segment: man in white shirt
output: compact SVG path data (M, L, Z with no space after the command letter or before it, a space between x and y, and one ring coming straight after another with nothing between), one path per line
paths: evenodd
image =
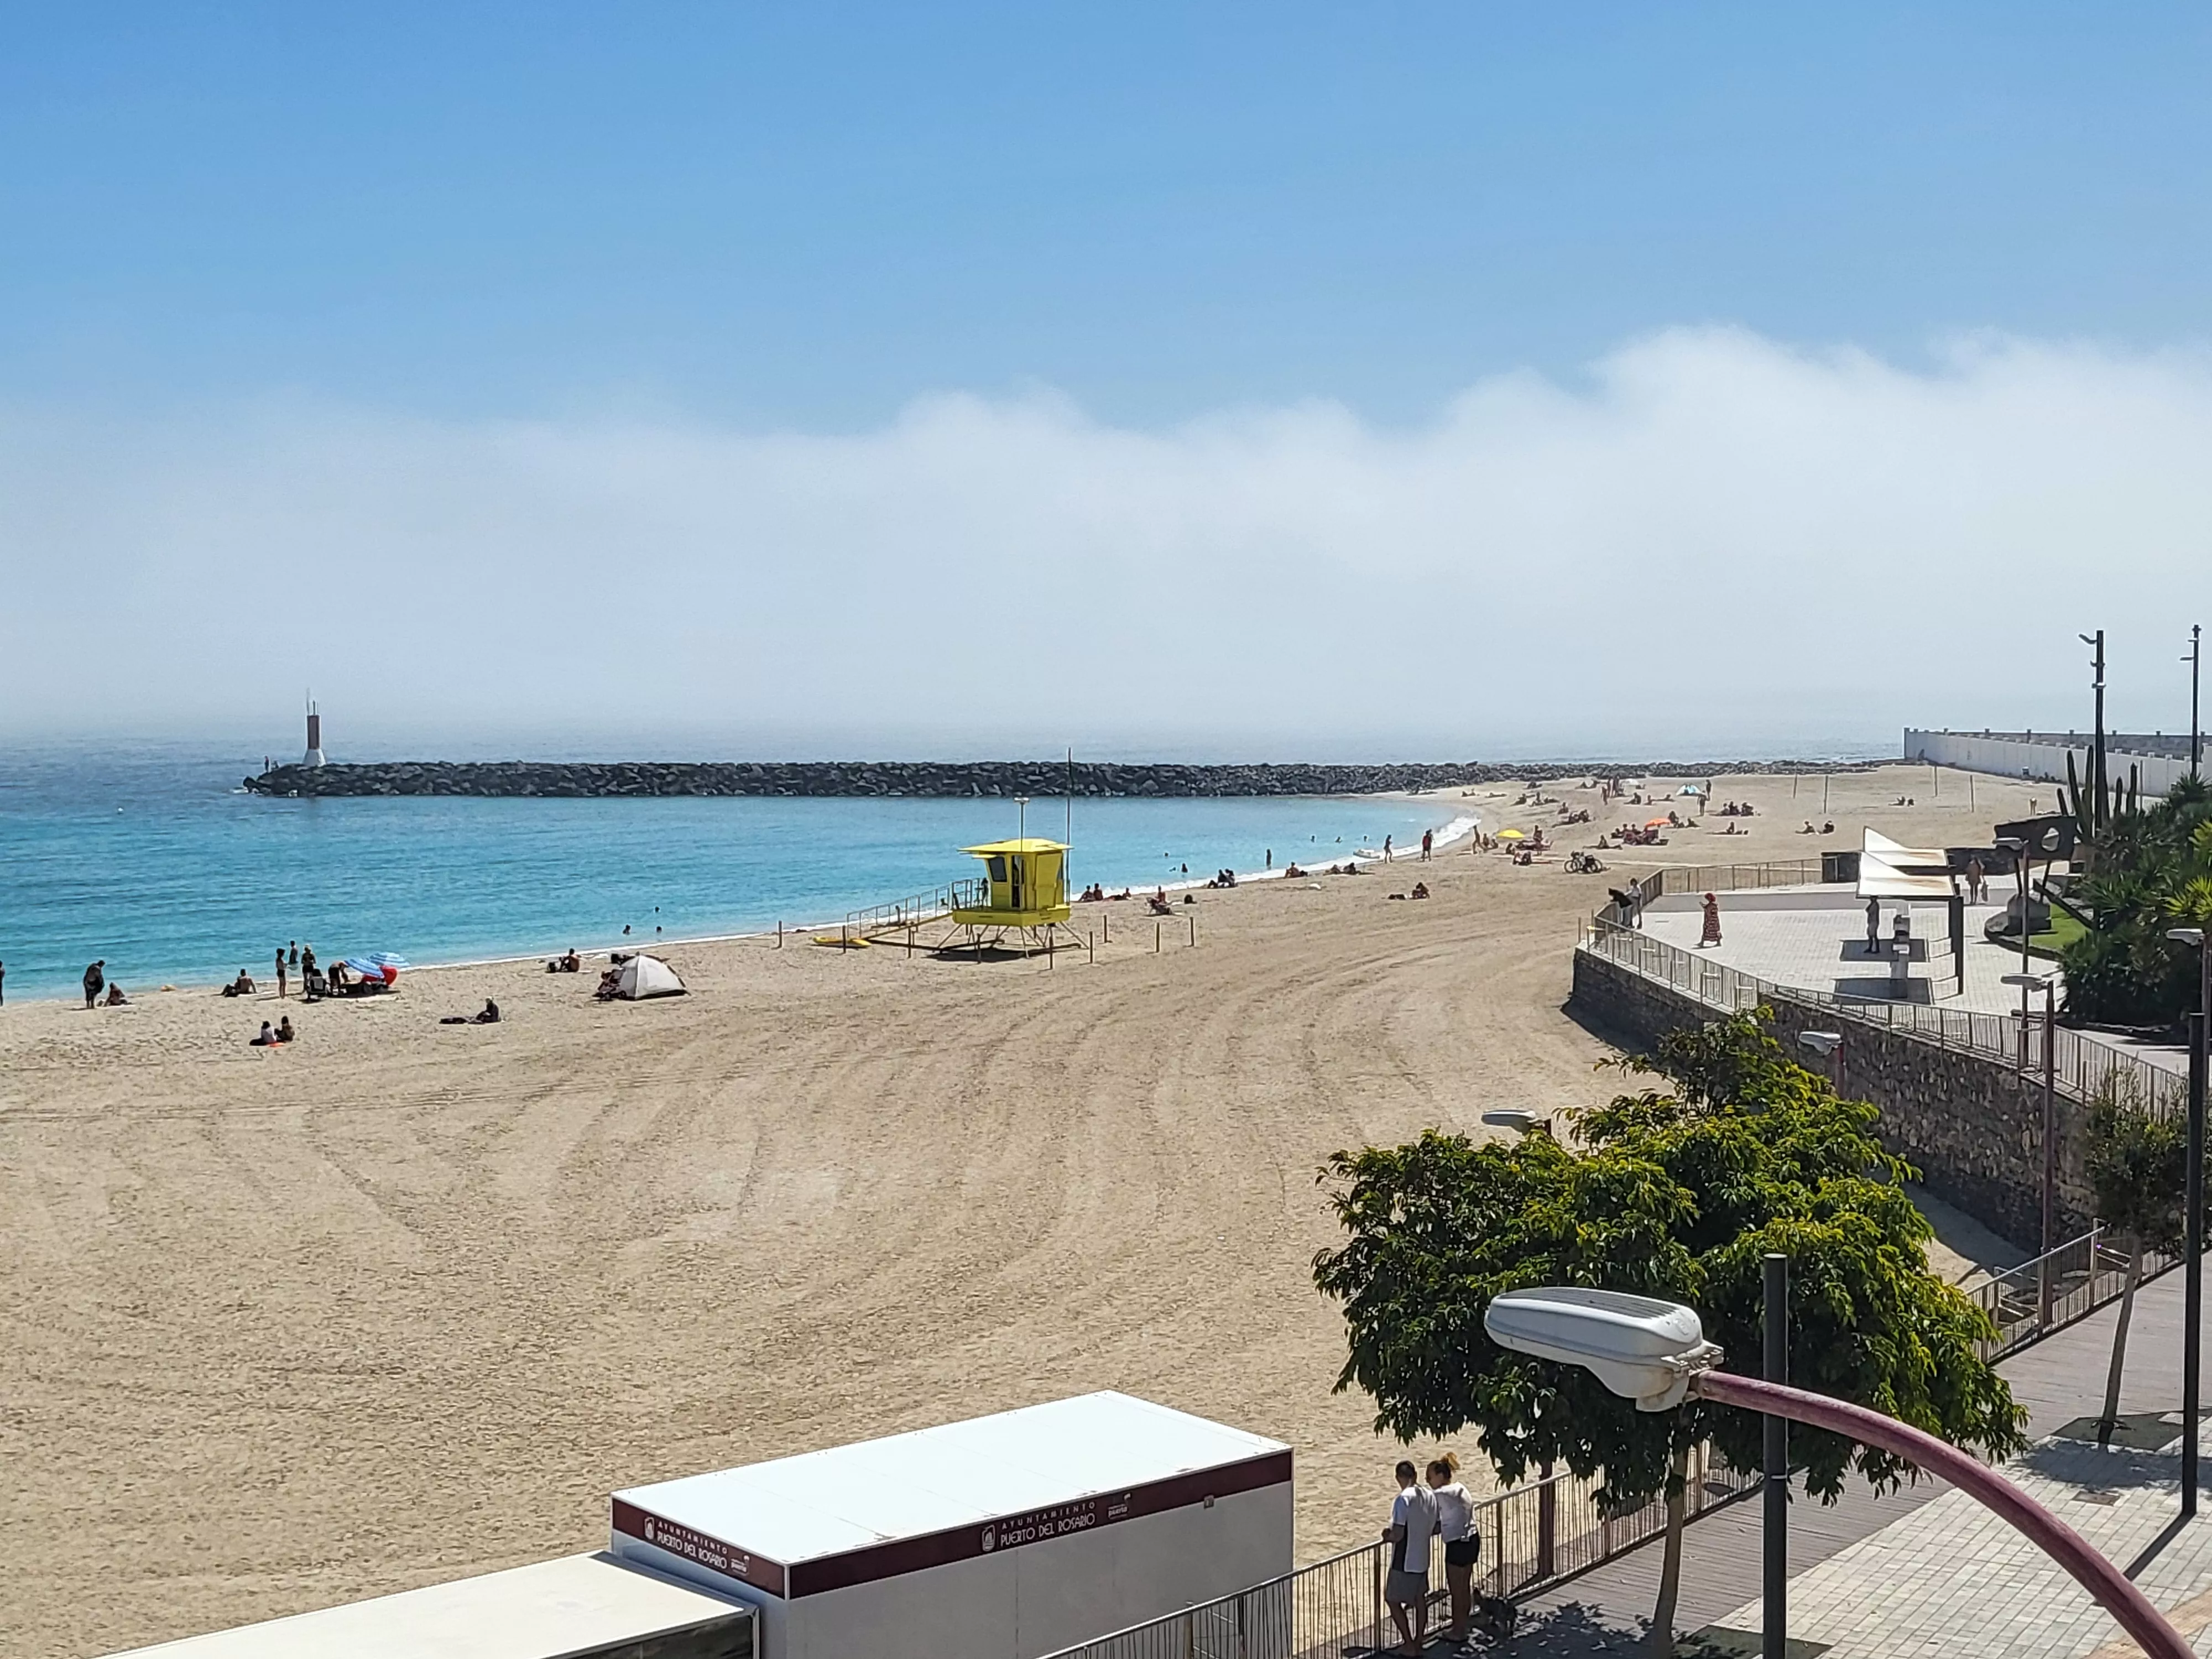
M1432 1492L1420 1482L1414 1463L1402 1460L1395 1470L1399 1492L1392 1508L1391 1523L1382 1534L1393 1547L1384 1595L1409 1656L1419 1654L1425 1637L1431 1551L1438 1524L1438 1505Z

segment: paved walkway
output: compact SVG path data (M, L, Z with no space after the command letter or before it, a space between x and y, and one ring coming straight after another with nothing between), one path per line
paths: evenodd
M1723 942L1699 949L1703 911L1689 896L1670 896L1645 909L1642 928L1649 936L1778 984L1874 1000L1888 994L1887 957L1867 957L1863 902L1837 902L1850 891L1832 887L1720 894ZM1911 910L1912 932L1926 958L1909 964L1919 1000L1951 1008L1996 1014L2013 1013L2019 1006L2020 990L2002 984L2002 975L2020 969L2017 947L2009 951L1984 939L1983 927L2002 910L2002 904L1966 907L1966 986L1963 994L1956 993L1946 907L1883 902L1881 933L1885 946L1890 941L1893 915L1901 908ZM1803 908L1784 908L1785 895L1802 899ZM2039 973L2052 965L2038 962Z
M2035 1659L2119 1659L2135 1650L2083 1592L1995 1516L1936 1481L1877 1498L1856 1486L1836 1505L1791 1504L1792 1659L1893 1659L1897 1656L2035 1656ZM2156 1544L2177 1516L2181 1275L2177 1270L2146 1286L2137 1298L2122 1408L2136 1445L2107 1450L2058 1435L2099 1410L2116 1310L2107 1308L2000 1364L2039 1441L2008 1471L2124 1567ZM1757 1654L1762 1505L1755 1497L1688 1528L1676 1626L1701 1638L1683 1643L1684 1654ZM1586 1659L1637 1652L1655 1601L1662 1552L1651 1544L1556 1589L1527 1606L1515 1651L1547 1659ZM2199 1520L2163 1544L2136 1575L2151 1598L2191 1626L2198 1653L2212 1656L2212 1504Z

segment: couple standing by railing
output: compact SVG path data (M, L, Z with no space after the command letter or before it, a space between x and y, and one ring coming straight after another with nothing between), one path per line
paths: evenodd
M1457 1479L1457 1459L1449 1454L1428 1462L1425 1484L1413 1462L1401 1459L1394 1472L1399 1489L1383 1537L1391 1550L1384 1597L1407 1655L1418 1655L1425 1644L1433 1555L1441 1552L1450 1613L1445 1638L1457 1646L1468 1642L1474 1612L1474 1571L1481 1541L1474 1520L1474 1498ZM1504 1622L1510 1629L1510 1603L1505 1603Z

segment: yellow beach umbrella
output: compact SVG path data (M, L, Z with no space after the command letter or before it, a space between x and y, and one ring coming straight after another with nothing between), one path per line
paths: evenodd
M1508 828L1498 831L1497 840L1517 840L1525 838L1525 832L1518 829Z

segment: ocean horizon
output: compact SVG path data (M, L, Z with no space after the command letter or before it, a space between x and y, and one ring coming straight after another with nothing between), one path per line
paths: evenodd
M849 910L911 896L975 872L959 847L1027 830L1059 838L1069 826L1063 799L874 798L560 799L416 797L289 799L249 795L240 781L263 761L225 745L173 744L0 749L0 951L7 992L19 999L75 995L85 964L98 957L127 993L227 980L240 968L262 977L279 945L313 941L321 958L389 950L420 965L719 936L837 921ZM1463 815L1456 793L1428 797L1322 796L1083 800L1073 802L1072 885L1142 886L1344 857L1392 835L1401 847Z

